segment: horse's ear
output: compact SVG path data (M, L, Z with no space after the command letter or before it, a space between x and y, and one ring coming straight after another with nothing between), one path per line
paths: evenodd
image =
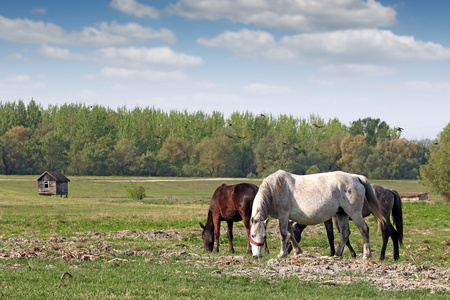
M265 225L267 225L268 224L269 218L268 218L264 221Z
M206 228L200 221L199 223L202 229L206 229Z

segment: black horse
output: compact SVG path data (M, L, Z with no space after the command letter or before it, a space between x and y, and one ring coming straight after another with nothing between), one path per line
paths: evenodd
M389 189L377 184L372 184L372 186L382 210L384 216L386 220L386 225L381 227L382 233L382 238L383 242L380 254L380 260L384 259L389 236L392 238L394 251L394 260L398 260L400 258L399 253L399 243L402 244L403 238L403 227L402 206L401 199L397 191ZM333 225L333 221L338 229L336 216L334 216L332 221L331 219L325 222L324 223L327 232L327 236L330 244L330 257L335 255ZM293 222L292 227L293 233L297 241L300 242L301 238L301 234L307 226ZM368 216L372 213L365 202L363 209L363 218ZM352 257L356 257L356 254L349 241L346 244L350 251ZM391 212L397 231L390 221L390 216ZM289 243L288 248L288 252L293 248Z
M206 223L204 226L201 222L200 225L203 229L202 236L204 243L205 250L211 252L219 252L220 221L226 221L228 225L228 230L227 235L229 242L229 251L234 254L233 239L233 223L243 220L244 226L247 228L247 237L250 232L250 220L253 202L258 189L256 185L248 183L242 183L235 185L227 185L223 184L216 189L211 200ZM247 253L251 253L251 247L249 243L247 246ZM268 252L267 245L265 242L265 248L267 254Z

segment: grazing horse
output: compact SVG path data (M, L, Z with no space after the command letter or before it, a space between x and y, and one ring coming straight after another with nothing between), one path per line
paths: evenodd
M371 184L379 203L382 208L382 212L387 223L381 229L383 242L380 254L380 260L384 260L387 245L389 237L392 238L394 251L394 260L398 260L400 258L399 253L399 243L402 244L403 236L403 228L402 205L401 199L397 191L389 189L377 184ZM335 252L334 242L333 225L330 219L324 223L326 229L328 238L330 245L330 256L334 256ZM301 238L301 234L308 225L297 224L299 223L293 223L292 228L295 239L300 242ZM364 203L362 214L364 218L372 214L367 203ZM350 251L352 257L356 257L356 254L349 241L346 244ZM393 220L397 229L395 229L390 220L391 211ZM338 229L337 219L334 215L332 219ZM288 245L288 253L292 249L292 245Z
M368 259L371 255L369 237L369 229L363 218L362 213L365 197L372 212L380 225L384 225L385 221L373 190L367 178L363 176L341 172L335 172L307 175L295 175L282 170L278 170L264 179L254 200L250 222L251 226L249 240L252 245L252 253L255 258L261 257L261 246L266 237L266 227L269 216L279 219L279 228L281 236L281 246L279 258L287 255L286 242L287 232L289 231L292 244L294 248L294 253L302 253L300 248L292 233L292 229L289 225L289 219L301 224L310 225L318 224L330 220L333 215L337 216L341 234L341 241L337 250L337 256L341 256L350 233L349 226L349 216L353 220L363 236L364 246L363 258Z
M210 203L206 224L204 226L201 222L200 225L203 229L202 236L204 243L205 250L211 252L219 252L220 221L226 221L228 225L227 235L229 242L229 251L234 254L234 249L232 241L233 237L233 222L237 222L242 220L247 230L247 237L250 232L250 216L254 199L258 191L258 187L256 185L248 183L243 183L235 185L228 185L222 184L214 193ZM247 253L251 253L251 248L249 244L247 246ZM266 254L268 253L267 246L265 243Z

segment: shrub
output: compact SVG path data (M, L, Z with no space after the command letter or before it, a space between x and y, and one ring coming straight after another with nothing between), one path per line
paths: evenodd
M142 185L136 185L130 181L130 185L127 189L128 194L128 198L130 198L134 200L142 200L145 196L146 198L145 189Z

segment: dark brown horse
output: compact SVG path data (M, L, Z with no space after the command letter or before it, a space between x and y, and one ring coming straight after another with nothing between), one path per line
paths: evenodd
M220 221L226 221L228 226L227 236L229 241L229 251L234 253L233 242L233 222L237 222L242 220L247 230L247 236L249 235L250 229L250 219L254 198L259 189L256 185L248 183L243 183L235 185L222 185L216 189L211 200L206 223L204 226L201 222L200 225L203 229L202 236L204 243L205 250L211 252L219 252ZM251 253L251 248L249 244L247 246L247 253ZM266 254L268 253L267 246L265 243Z
M397 191L389 189L377 184L371 184L380 205L383 209L383 214L386 220L385 226L382 226L382 238L383 242L380 254L380 260L385 259L385 253L389 237L392 239L394 251L394 260L399 260L399 243L402 244L403 236L403 227L402 206L401 199ZM330 245L330 257L335 255L333 227L332 219L324 222L326 229L328 238ZM295 238L299 243L301 239L301 233L308 226L296 223L292 223L292 228ZM372 213L365 202L362 210L363 218L368 216ZM346 244L350 251L352 257L356 257L356 254L349 241ZM397 231L390 221L390 216L391 212ZM339 228L336 217L332 217L337 228ZM293 246L289 245L290 246L288 250Z

